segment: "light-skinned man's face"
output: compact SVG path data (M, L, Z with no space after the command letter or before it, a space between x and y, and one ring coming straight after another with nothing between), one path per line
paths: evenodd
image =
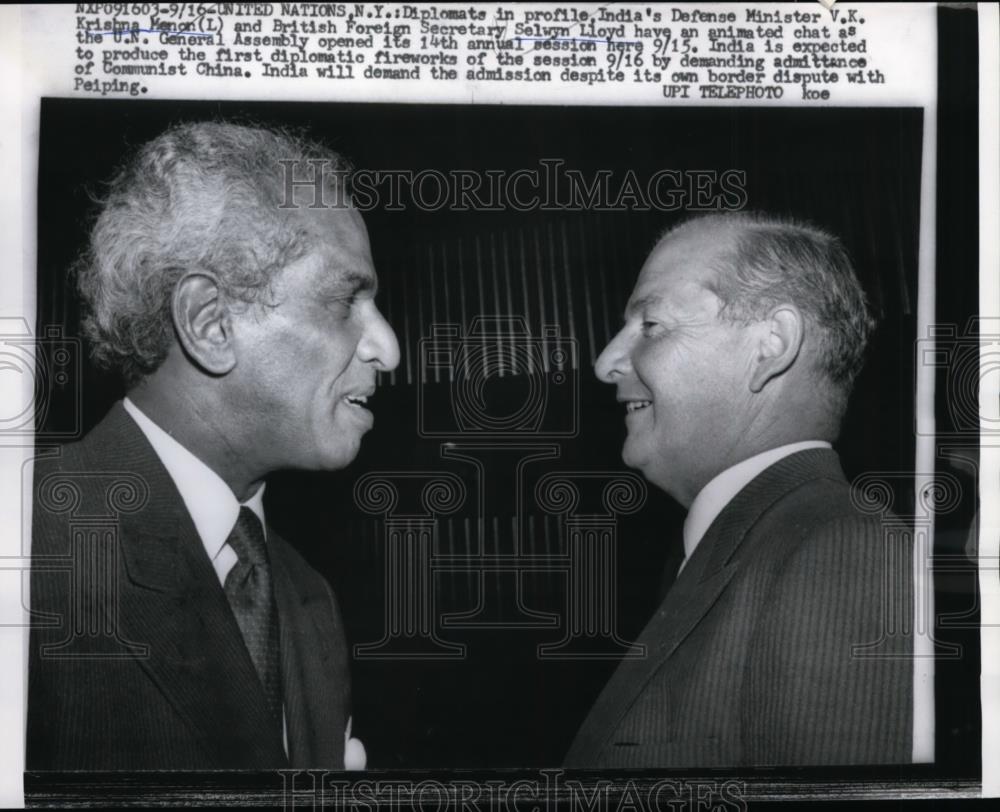
M375 392L376 372L393 370L399 362L399 347L394 333L373 301L377 282L366 229L360 215L353 209L299 209L295 214L310 237L312 247L304 256L280 271L273 285L273 305L255 305L234 316L234 334L237 350L235 406L251 433L243 439L258 458L256 467L267 471L285 468L332 470L349 465L359 451L361 439L375 422L364 401Z
M596 360L596 375L603 381L617 386L617 399L625 405L627 434L622 459L686 507L708 480L740 459L740 449L752 428L755 406L749 384L755 353L754 332L749 328L719 320L720 300L708 287L717 272L709 265L721 247L727 246L732 234L711 233L694 226L666 239L653 250L642 269L627 306L624 326Z

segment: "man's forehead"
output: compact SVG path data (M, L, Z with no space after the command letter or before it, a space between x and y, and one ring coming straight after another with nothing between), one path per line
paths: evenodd
M718 259L721 252L731 244L732 231L693 226L666 237L655 246L643 266L627 306L628 312L634 312L653 307L685 309L707 305L709 297L715 301L714 284L718 274Z
M301 207L290 211L290 217L298 221L297 225L308 230L318 237L330 237L333 242L350 246L355 245L363 245L367 250L368 244L367 229L363 218L356 208L343 206L321 208Z
M695 225L666 237L658 243L648 257L641 270L634 293L635 298L644 298L658 294L662 296L671 291L698 288L712 289L720 268L720 255L731 246L735 233L733 229L704 227Z
M356 255L370 258L370 246L366 226L359 212L354 209L300 209L293 213L295 227L307 233L316 250L333 254Z
M709 300L714 300L715 296L708 287L696 281L689 279L665 277L659 279L637 284L627 304L626 316L652 311L678 314L709 308Z
M305 234L308 242L307 255L313 256L317 271L315 282L325 289L335 288L340 293L376 290L377 279L371 255L367 232L363 220L357 211L344 209L332 210L301 210L293 215L300 221L296 224Z

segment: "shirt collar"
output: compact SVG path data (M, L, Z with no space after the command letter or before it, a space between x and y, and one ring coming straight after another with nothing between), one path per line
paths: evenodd
M265 528L263 501L264 484L245 502L241 504L226 483L208 466L141 411L127 396L123 403L125 409L135 421L151 445L173 481L191 517L209 558L214 561L236 523L241 506L246 506L254 512Z
M764 470L785 457L803 450L815 448L832 448L829 442L816 440L798 442L771 449L744 460L720 473L704 486L694 500L684 522L683 537L685 561L690 557L708 529L717 516L740 491Z

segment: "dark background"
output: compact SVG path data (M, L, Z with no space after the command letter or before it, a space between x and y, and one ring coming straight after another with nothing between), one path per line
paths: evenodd
M589 179L598 168L645 177L660 169L745 170L749 208L785 213L823 225L844 237L866 290L885 315L858 383L839 449L849 478L864 472L896 472L896 512L913 513L915 343L922 110L693 109L90 101L44 99L40 129L38 325L62 325L69 335L78 335L80 311L66 273L85 241L96 193L129 151L177 121L218 117L304 128L366 169L537 169L541 158L559 158ZM637 272L659 232L685 215L685 211L422 212L409 205L403 212L375 211L365 214L380 282L379 304L398 334L402 351L401 367L383 379L372 406L377 422L354 466L335 474L278 474L270 480L266 498L269 521L331 581L338 595L352 643L375 643L385 634L385 522L360 511L352 495L355 481L369 471L450 471L475 488L474 469L440 454L443 438L421 438L416 421L419 396L445 414L452 396L447 382L421 374L420 340L435 320L469 324L474 314L521 315L535 337L547 323L578 344L575 404L550 374L545 379L547 419L566 420L574 407L580 417L577 437L557 439L559 457L529 466L529 482L550 470L622 471L623 419L612 390L593 379L592 362L616 329ZM559 641L559 629L512 628L515 589L531 610L560 613L567 599L565 574L544 572L521 577L438 573L433 581L438 613L473 610L481 598L497 628L439 628L441 639L467 645L465 658L453 661L357 660L353 667L355 733L365 741L372 767L557 765L596 695L615 666L615 660L555 661L538 658L536 646ZM632 640L655 607L664 564L678 553L682 513L666 496L653 489L641 511L618 520L617 575L618 632ZM962 774L978 770L978 657L973 634L959 629L938 634L963 639L963 655L938 669L938 762ZM58 391L39 421L42 433L92 427L123 392L117 381L84 363L81 379ZM964 326L977 301L974 235L960 262L940 263L945 227L955 212L939 201L938 275L951 281L938 318ZM499 495L512 484L509 451L484 456L492 494L482 534L487 552L510 552L513 507ZM957 465L966 498L939 526L938 551L962 554L975 507L974 477ZM522 554L558 554L567 544L558 519L528 502ZM475 550L475 511L466 507L438 523L435 553L468 554ZM506 415L526 397L525 376L507 375L487 381L487 407ZM938 601L957 612L970 601L968 580L952 579ZM79 422L71 389L83 395ZM962 441L963 460L973 444Z

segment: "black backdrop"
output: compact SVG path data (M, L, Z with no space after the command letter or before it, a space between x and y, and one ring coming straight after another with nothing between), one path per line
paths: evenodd
M600 168L645 178L657 170L736 169L746 172L747 207L789 213L830 228L846 240L868 293L886 314L851 404L840 448L849 477L867 471L902 472L895 503L900 514L912 509L912 487L905 476L914 466L914 353L922 114L921 110L617 108L99 101L47 99L42 104L39 179L38 322L78 334L78 303L66 273L85 240L94 195L129 149L153 137L172 122L220 117L304 127L365 169L538 169L540 158L558 158L590 178ZM579 392L572 404L548 375L546 409L578 414L577 436L557 438L558 455L527 474L532 482L548 470L619 471L623 421L612 391L593 379L592 362L619 322L632 282L657 233L684 215L684 211L421 211L409 205L401 211L374 210L365 215L381 287L379 304L398 334L404 358L373 401L376 423L354 465L336 474L275 474L265 497L270 521L334 584L353 643L375 643L385 631L386 522L359 510L352 491L358 478L371 471L451 471L473 489L477 481L469 465L442 456L442 437L421 437L417 420L419 398L432 410L448 409L448 382L421 373L421 341L434 321L468 324L475 314L522 316L534 337L549 323L576 343L578 363L569 373ZM496 609L492 628L437 628L441 639L468 647L460 660L358 659L353 665L355 733L366 742L372 767L545 765L559 762L580 720L614 667L614 660L559 661L537 657L537 645L558 641L558 630L512 627L518 618ZM627 640L633 638L655 606L664 562L677 552L682 514L665 495L651 491L641 511L617 521L617 630ZM519 595L525 607L558 613L566 601L566 574L542 571L522 576L438 572L432 578L438 613L472 610L480 598ZM84 364L81 379L57 390L39 424L44 431L92 427L122 391L115 379ZM556 518L528 505L522 554L558 554L567 544ZM477 512L466 507L438 523L434 552L473 554ZM482 537L487 552L510 552L514 508L498 497L483 518ZM507 414L526 394L524 376L491 377L486 393L490 407ZM510 455L500 449L482 456L493 490L509 489ZM82 396L79 420L71 393L76 387ZM965 739L967 726L950 735Z

